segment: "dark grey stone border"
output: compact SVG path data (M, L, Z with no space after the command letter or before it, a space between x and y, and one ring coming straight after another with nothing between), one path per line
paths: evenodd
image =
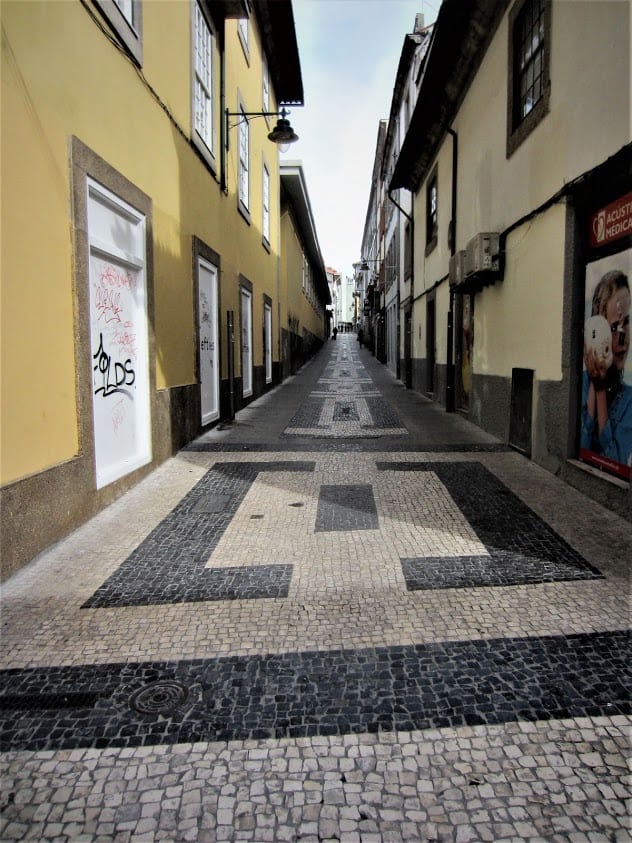
M590 634L435 643L423 645L324 651L171 662L164 661L0 671L0 747L3 751L152 746L164 744L329 735L432 728L631 713L629 633L621 630ZM148 694L161 683L181 687L183 701L170 712L140 713L129 704L146 688ZM60 710L37 708L38 695L62 689L75 695L77 708ZM1 704L7 693L26 702L22 710L9 710ZM83 706L78 695L87 695Z
M217 462L172 511L127 558L116 572L84 603L82 608L99 608L238 599L257 599L287 596L293 566L282 564L210 569L205 567L208 560L252 484L261 471L313 472L315 463L302 461L246 462ZM220 496L225 496L226 507L204 507L210 498L216 504Z
M432 471L437 475L487 550L488 556L461 556L434 558L403 558L401 563L408 590L427 590L449 588L469 588L535 584L540 583L604 578L602 574L590 564L480 462L441 463L437 462L378 462L378 471Z

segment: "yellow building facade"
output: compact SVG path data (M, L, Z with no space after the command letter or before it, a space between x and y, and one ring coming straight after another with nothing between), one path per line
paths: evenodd
M281 207L278 147L267 139L283 105L303 105L303 90L291 3L236 0L185 2L181 0L72 0L64 2L2 2L2 235L1 396L2 572L3 578L110 502L204 429L235 412L281 379Z
M281 281L280 314L283 372L284 377L294 373L320 346L329 333L329 321L322 307L322 301L329 302L330 297L326 271L320 249L305 176L302 166L298 160L281 164Z

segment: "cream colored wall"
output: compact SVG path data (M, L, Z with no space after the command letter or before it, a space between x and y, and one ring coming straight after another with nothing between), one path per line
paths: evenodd
M248 276L255 286L253 301L254 363L262 365L263 292L277 302L278 184L278 152L267 139L266 121L261 117L251 123L251 226L237 216L235 195L237 134L232 130L228 196L223 196L217 180L190 147L191 121L191 4L175 0L143 4L143 75L162 100L157 103L135 68L103 34L80 2L4 2L0 6L3 31L2 58L2 247L1 482L6 483L74 458L78 450L78 433L74 331L75 307L69 145L73 134L152 199L154 320L157 388L195 383L194 289L192 275L192 236L197 235L222 256L221 306L239 313L238 273ZM227 91L240 89L250 110L261 110L261 51L254 24L251 28L251 65L245 64L234 22L228 22L226 43ZM271 177L271 253L261 245L261 159L264 146ZM273 305L273 354L278 354L277 309Z
M510 158L506 157L508 12L503 18L452 125L458 135L457 249L464 249L471 238L480 231L503 231L556 193L567 182L595 166L630 141L630 4L626 2L578 2L554 0L552 11L551 111ZM510 376L512 367L534 367L537 379L560 380L563 249L565 234L565 209L561 204L517 230L506 240L507 260L504 281L477 293L474 314L474 371L479 374ZM437 248L425 258L426 181L415 195L415 293L429 289L449 271L447 232L451 212L452 138L446 135L429 172L438 162L438 198L439 232ZM445 314L450 304L447 282L437 289L437 363L446 360ZM423 324L422 339L415 329L413 355L425 358L425 297L414 311L415 326ZM588 61L579 61L578 45L587 46Z
M554 146L556 159L567 162L565 181L573 178L601 162L632 139L631 90L632 5L629 0L554 0L552 21L553 33L551 114L541 146L543 153L547 147ZM585 50L585 60L578 60L578 44L581 51Z
M448 228L452 213L451 198L452 156L451 140L449 136L440 149L430 169L431 176L437 166L438 200L437 208L438 220L438 234L436 247L426 256L426 200L427 180L414 196L415 239L413 260L414 266L413 341L412 353L413 358L420 359L426 358L426 308L427 298L423 293L435 288L435 336L436 364L444 364L447 359L447 325L446 314L449 308L449 288L447 278L450 254L448 242ZM420 338L418 325L422 326Z
M552 13L551 87L550 112L510 158L506 159L508 12L504 17L478 70L453 125L459 136L459 166L458 248L464 248L469 239L481 230L501 231L552 196L560 187L603 161L630 141L630 3L617 0L553 0Z
M430 170L430 175L434 174L435 164L437 169L438 199L437 203L438 225L438 234L436 247L425 257L426 239L426 200L427 180L417 195L415 204L416 236L415 250L417 259L425 263L423 278L424 289L428 289L447 275L450 253L448 242L448 228L452 213L451 200L452 153L449 137L441 148ZM415 291L417 294L420 290L415 279Z
M561 204L552 207L549 211L514 231L507 240L507 262L503 281L485 289L477 296L474 311L474 346L473 367L477 374L511 377L513 367L534 369L536 380L560 380L562 376L561 367L561 351L562 329L560 322L563 306L562 298L564 265L565 205Z

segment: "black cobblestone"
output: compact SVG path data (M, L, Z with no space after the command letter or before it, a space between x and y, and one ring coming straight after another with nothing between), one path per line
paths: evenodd
M250 462L248 463L219 462L213 467L163 520L82 607L89 608L208 601L227 599L255 599L287 596L292 567L284 564L223 569L207 569L205 565L259 472L266 471L313 472L315 463L299 461ZM216 504L220 495L225 505L216 512L217 506L204 509L209 499Z
M347 401L335 401L333 418L334 422L339 421L359 421L359 415L354 401L351 400Z
M307 397L303 402L289 423L291 427L300 428L308 428L317 427L322 410L324 399L314 398Z
M486 468L479 463L466 462L450 463L414 462L402 463L378 462L378 469L396 471L432 471L437 475L487 550L489 556L471 556L402 558L402 568L408 590L520 585L548 582L603 578L602 574L592 566Z
M379 529L379 521L372 486L368 484L340 484L336 485L321 485L320 490L316 520L315 531L319 532Z
M392 405L379 396L370 396L366 398L366 402L373 421L373 426L378 429L403 427L400 417Z
M626 631L549 637L447 642L426 645L295 653L173 662L150 662L0 671L0 698L35 698L56 688L68 693L97 696L92 706L74 712L26 707L16 712L0 705L0 731L2 750L66 749L80 747L121 747L215 740L239 740L434 728L528 720L630 713L629 635ZM160 682L176 683L187 689L186 700L171 715L139 713L129 705L142 689Z

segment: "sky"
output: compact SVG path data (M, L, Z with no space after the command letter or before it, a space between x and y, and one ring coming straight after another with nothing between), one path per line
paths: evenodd
M292 0L303 82L305 106L290 108L290 121L299 138L281 157L281 161L298 161L302 163L324 264L337 270L345 277L353 275L352 264L360 258L361 243L368 203L379 121L389 117L393 88L405 35L413 31L416 13L423 12L426 26L435 21L441 0Z

